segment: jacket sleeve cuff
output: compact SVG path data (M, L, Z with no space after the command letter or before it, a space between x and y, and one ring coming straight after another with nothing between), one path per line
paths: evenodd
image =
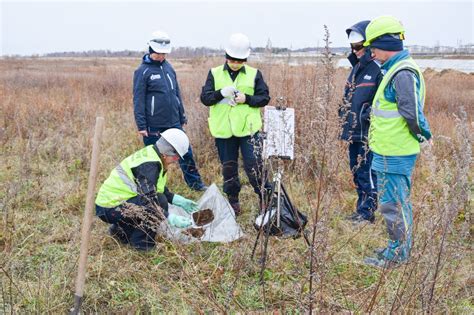
M252 96L247 94L245 94L246 99L245 103L252 107L256 106L252 103Z
M214 92L214 97L217 102L221 101L224 98L221 93L221 90L218 90Z
M168 188L166 187L165 186L164 193L164 194L168 202L168 203L172 204L173 199L175 194L170 192Z

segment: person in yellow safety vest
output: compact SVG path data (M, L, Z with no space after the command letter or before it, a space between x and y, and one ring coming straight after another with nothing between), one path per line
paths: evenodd
M189 147L189 139L181 129L171 128L161 133L161 137L155 144L147 146L124 159L111 173L100 188L96 200L96 214L102 221L112 224L109 230L110 234L124 244L129 244L137 250L151 250L155 245L156 230L159 222L166 218L171 226L183 228L190 226L193 222L188 218L168 213L168 202L180 207L190 214L197 210L197 204L193 201L176 194L171 193L166 186L168 165L175 162L187 152Z
M431 146L432 140L432 135L427 121L423 113L426 92L424 79L421 70L411 57L408 51L403 49L403 42L405 30L402 24L395 18L391 16L382 16L375 19L367 26L365 46L370 46L373 57L381 63L381 69L384 76L373 99L369 132L369 146L373 153L372 168L376 173L380 211L384 218L389 238L387 247L375 250L375 256L365 258L364 262L369 265L384 268L394 267L409 260L412 245L413 209L410 201L411 177L420 148L420 142L427 141Z
M241 186L238 174L238 166L239 148L242 154L245 171L256 194L261 197L264 192L261 187L262 181L262 160L261 156L262 142L259 132L262 126L261 109L270 102L269 90L260 71L246 64L247 59L250 53L250 43L247 36L240 33L231 35L225 50L226 54L226 63L211 69L201 93L201 102L209 108L209 117L208 122L211 135L215 138L215 142L221 163L224 182L223 188L236 215L241 213L239 198Z

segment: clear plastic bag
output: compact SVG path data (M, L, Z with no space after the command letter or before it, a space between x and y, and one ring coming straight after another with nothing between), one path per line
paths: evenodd
M166 220L162 221L159 231L160 234L169 239L184 243L188 243L197 241L218 242L226 243L236 240L244 236L243 232L236 221L234 212L227 200L221 193L216 185L212 184L198 201L198 206L200 210L207 209L212 209L214 216L214 220L210 223L201 227L193 225L191 228L204 228L204 233L199 239L185 233L189 228L181 228L171 227ZM177 215L188 217L192 220L192 215L187 213L181 208L173 205L169 205L169 213L173 213Z

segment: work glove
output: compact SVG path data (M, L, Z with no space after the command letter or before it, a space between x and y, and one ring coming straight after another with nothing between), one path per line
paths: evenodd
M170 225L174 227L180 228L184 228L188 227L192 225L192 220L189 218L173 214L169 214L167 219Z
M233 99L235 98L230 98L227 100L227 104L232 107L236 106L237 104L235 100Z
M223 97L225 98L229 98L233 99L235 91L236 93L237 91L237 89L233 86L229 86L222 88L220 92Z
M188 213L192 213L198 210L198 206L197 203L191 200L185 198L177 194L175 194L172 200L172 204L182 208Z
M244 93L238 92L235 98L234 97L235 102L241 104L245 103L246 99L246 97Z

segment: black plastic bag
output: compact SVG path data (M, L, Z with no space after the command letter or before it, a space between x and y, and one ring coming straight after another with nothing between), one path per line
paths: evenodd
M270 235L289 237L295 238L300 237L307 223L307 216L302 213L292 205L285 190L282 185L282 190L280 194L280 227L277 226L277 205L278 197L276 193L272 195L271 202L263 214L259 215L255 221L254 226L258 231L262 227L264 232Z

